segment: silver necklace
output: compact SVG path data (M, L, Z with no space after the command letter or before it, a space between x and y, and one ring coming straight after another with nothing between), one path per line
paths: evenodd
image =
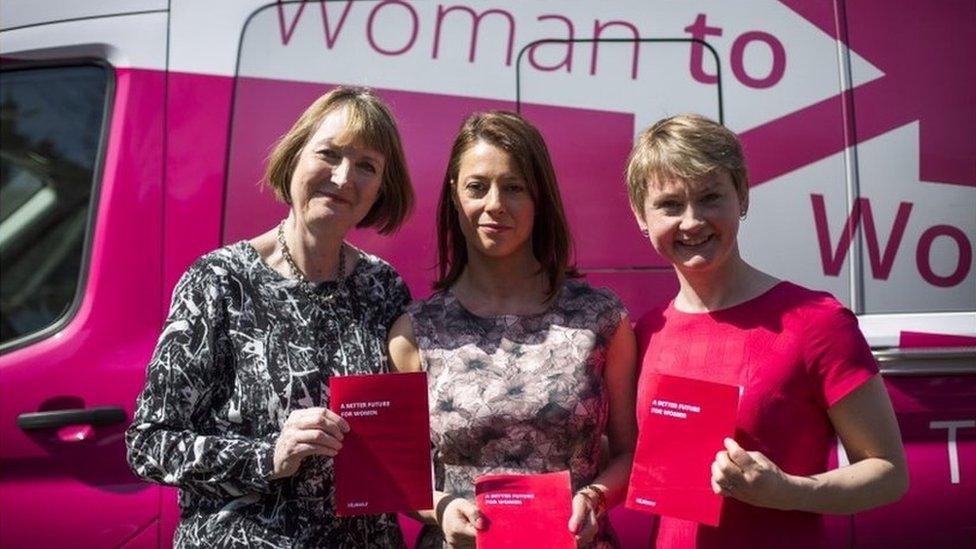
M336 276L337 286L332 293L325 295L321 294L314 289L314 285L310 282L295 262L287 245L284 233L284 228L286 220L282 220L278 227L277 234L277 239L282 248L282 254L290 270L292 276L299 281L300 287L314 300L326 304L331 303L339 292L339 286L344 282L345 272L345 247L343 242L340 243L339 252L339 261Z

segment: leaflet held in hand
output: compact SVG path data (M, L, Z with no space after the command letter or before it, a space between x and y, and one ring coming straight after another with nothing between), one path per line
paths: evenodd
M532 547L536 548L573 549L576 545L573 534L568 530L572 504L571 482L568 470L554 473L523 475L517 474L502 474L484 475L476 478L475 489L477 506L487 523L487 529L478 531L476 541L477 549L494 549Z
M659 374L647 374L647 382L642 389L649 393L640 400L651 404L646 408L638 410L639 432L626 503L630 509L695 521L707 525L718 526L723 497L715 494L711 487L711 466L717 452L724 448L723 439L734 435L740 388L736 386Z
M337 516L345 516L399 512L432 508L431 456L426 372L331 377L330 382L330 409L350 423L350 430L344 437L341 450L333 459L335 479L335 507Z

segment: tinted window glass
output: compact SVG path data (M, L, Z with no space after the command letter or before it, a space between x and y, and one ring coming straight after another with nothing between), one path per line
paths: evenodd
M2 271L0 278L0 344L34 333L54 323L68 311L75 299L81 275L81 263L93 195L94 169L98 156L108 78L107 69L94 66L74 66L21 69L0 72L0 267Z

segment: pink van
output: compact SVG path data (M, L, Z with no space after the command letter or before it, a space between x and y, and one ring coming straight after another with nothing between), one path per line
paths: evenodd
M392 239L358 233L355 243L395 264L418 298L427 294L434 267L433 209L452 134L467 113L488 108L520 109L545 132L559 174L581 268L592 284L612 286L624 299L634 319L676 290L675 277L642 240L628 210L622 175L624 160L638 130L664 115L693 110L719 119L743 136L753 175L752 212L742 235L744 256L769 272L836 295L856 312L882 367L907 447L911 490L897 505L831 520L831 536L838 546L953 547L976 545L976 275L973 252L976 234L976 3L899 0L587 1L396 1L140 0L61 3L5 0L0 9L0 547L168 547L178 515L173 491L135 479L125 462L122 438L176 279L202 253L264 230L282 216L282 207L258 186L269 147L310 100L335 84L370 85L390 102L400 122L420 203L407 227ZM613 517L627 547L647 547L650 518L618 509Z

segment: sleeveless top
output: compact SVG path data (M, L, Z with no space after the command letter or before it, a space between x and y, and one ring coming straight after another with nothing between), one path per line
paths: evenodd
M435 489L473 500L475 478L488 473L539 473L570 470L574 492L593 481L599 471L603 435L607 426L609 398L603 376L609 342L626 312L618 298L609 289L595 289L580 280L568 280L546 311L532 315L477 316L466 309L449 290L408 306L423 368L428 374ZM439 529L428 525L421 534L419 547L439 547L444 543ZM614 537L604 516L594 547L614 545Z

